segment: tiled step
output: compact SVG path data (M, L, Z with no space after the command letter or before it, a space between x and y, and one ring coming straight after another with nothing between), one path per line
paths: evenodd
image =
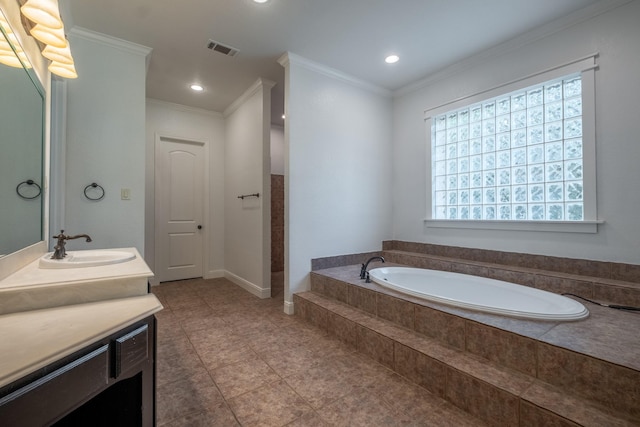
M294 295L296 314L375 360L440 397L445 399L489 425L504 426L631 426L638 423L618 418L616 412L580 397L570 395L567 391L546 383L536 378L536 373L526 373L500 363L500 360L490 360L483 358L378 317L321 294L310 291Z
M628 417L640 425L640 387L640 358L640 341L634 332L640 325L640 318L636 315L590 305L591 316L585 321L564 323L525 321L467 311L435 304L425 304L423 300L402 296L374 283L368 284L358 278L360 267L356 265L348 265L311 272L311 290L366 312L373 316L438 340L443 344L531 376L606 408L608 413L618 417Z

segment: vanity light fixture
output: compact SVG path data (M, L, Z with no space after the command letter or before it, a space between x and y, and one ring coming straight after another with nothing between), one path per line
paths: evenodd
M52 73L65 78L77 78L77 73L74 64L69 45L65 35L64 26L59 10L58 0L27 0L20 9L24 17L29 21L25 23L25 28L34 38L40 42L42 53L44 57L51 61L48 69Z
M385 62L388 64L393 64L399 61L400 57L394 54L392 55L390 55L385 58Z

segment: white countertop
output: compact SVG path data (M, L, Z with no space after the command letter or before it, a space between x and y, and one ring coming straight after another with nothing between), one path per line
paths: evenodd
M143 319L161 310L163 306L153 294L59 307L13 313L0 316L0 387L4 386L79 350L96 341L106 337L135 322Z
M0 292L14 288L22 288L38 286L42 287L51 286L55 286L61 283L66 283L94 281L117 278L124 276L148 278L153 276L153 272L149 268L136 248L120 248L111 250L130 252L134 254L135 258L130 261L118 264L88 267L61 269L47 269L39 268L39 257L24 267L0 281Z
M40 268L39 261L43 254L37 255L35 259L20 269L0 280L0 315L35 310L123 298L147 295L149 278L153 277L153 273L135 248L120 248L118 249L105 249L99 251L118 251L132 253L136 257L126 262L107 265L64 269Z

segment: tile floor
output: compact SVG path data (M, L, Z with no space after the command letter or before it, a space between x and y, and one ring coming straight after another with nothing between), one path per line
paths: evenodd
M166 308L158 313L157 412L158 426L453 426L458 427L483 425L478 421L370 359L363 356L294 316L284 315L281 287L276 284L274 298L261 300L225 279L195 279L168 283L153 287L152 291Z

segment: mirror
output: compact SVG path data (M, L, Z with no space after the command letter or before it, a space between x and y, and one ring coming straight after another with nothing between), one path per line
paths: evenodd
M39 81L24 56L20 55L21 60L17 62L16 51L21 52L6 22L2 22L4 18L0 10L0 89L2 94L0 102L0 257L4 256L42 240L44 195L43 170L44 146L44 91ZM11 52L16 56L11 59Z

